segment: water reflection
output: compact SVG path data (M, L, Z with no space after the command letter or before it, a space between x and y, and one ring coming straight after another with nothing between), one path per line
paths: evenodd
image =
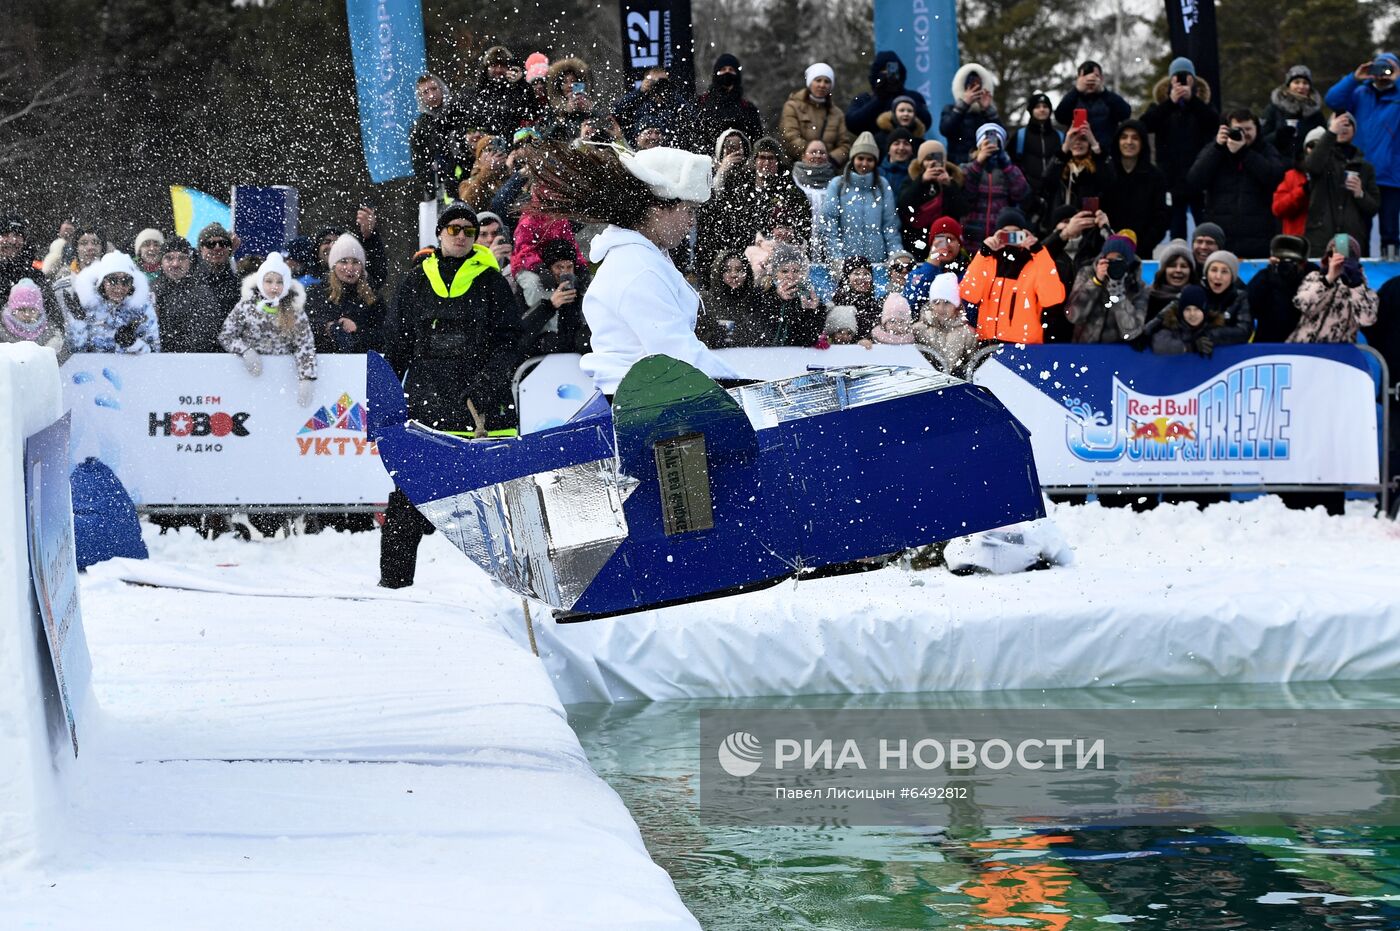
M1400 929L1400 829L1278 823L1231 830L1229 826L1086 829L1031 822L1002 826L983 824L975 807L956 812L949 826L859 828L702 825L698 810L699 710L716 708L963 709L1237 708L1400 709L1399 681L1273 685L784 698L572 706L569 716L594 766L628 804L655 859L671 874L685 902L705 928L726 931L790 929L1100 929L1114 924L1153 929Z

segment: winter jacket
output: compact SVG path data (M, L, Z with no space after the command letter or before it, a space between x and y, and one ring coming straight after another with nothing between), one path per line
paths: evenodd
M1172 102L1169 95L1173 78L1169 76L1158 80L1153 91L1153 102L1144 113L1142 121L1153 134L1152 147L1158 165L1166 173L1174 198L1184 194L1187 176L1202 148L1213 140L1221 124L1219 112L1211 103L1211 89L1208 82L1196 77L1192 96L1179 103Z
M1210 336L1216 346L1251 342L1254 335L1254 322L1246 289L1237 283L1219 295L1206 287L1207 298L1205 310L1207 315L1218 314L1223 322L1219 325L1211 328Z
M915 342L930 347L943 359L946 372L956 374L975 352L978 340L976 331L966 322L966 318L960 312L948 317L937 316L929 307L924 307L919 313L912 327Z
M946 185L921 180L922 170L915 176L911 165L911 174L898 199L898 214L901 238L905 250L916 256L926 256L930 248L929 230L933 222L944 216L959 219L967 210L967 198L962 186L963 174L959 166L948 164L950 182Z
M632 364L649 355L662 354L691 364L713 378L737 378L731 367L710 350L694 335L700 298L665 253L638 232L610 225L591 242L590 259L601 263L583 303L584 316L592 332L592 351L581 359L581 368L605 394L613 394Z
M535 109L534 92L522 81L511 81L505 78L491 79L483 67L477 90L460 103L461 115L457 118L464 130L479 130L493 136L503 136L509 139L516 129L531 122Z
M993 166L991 158L981 163L974 159L961 167L965 177L963 188L967 201L967 208L962 221L964 246L971 252L978 249L982 241L992 232L996 217L1003 209L1022 200L1029 191L1029 186L1019 168L1008 163L1001 166Z
M65 329L68 343L73 352L143 354L161 351L158 320L151 302L149 285L145 277L128 257L118 252L110 252L73 277L65 302ZM119 305L100 295L98 288L102 279L113 273L129 274L133 279L133 290Z
M454 189L462 172L457 146L464 133L459 124L457 111L447 84L435 75L426 76L437 83L442 93L442 103L431 111L419 104L419 114L410 130L409 139L411 162L415 178L418 184L420 201L435 199L438 183L448 190Z
M1260 135L1291 164L1296 156L1303 152L1306 135L1314 128L1327 125L1322 112L1323 97L1315 90L1310 90L1308 98L1300 98L1288 92L1287 85L1275 87L1270 96L1270 102L1262 113Z
M730 249L718 253L709 267L706 287L701 293L701 307L697 325L697 335L709 348L728 348L765 345L767 329L757 315L758 292L749 263L741 251ZM733 290L723 282L724 269L731 259L737 259L744 263L745 279L739 288Z
M1328 240L1338 233L1346 233L1361 243L1368 243L1373 218L1380 209L1380 193L1375 168L1353 144L1337 142L1336 136L1330 130L1325 132L1305 161L1311 194L1307 213L1306 236L1312 253L1321 256L1325 250ZM1358 172L1363 194L1358 198L1345 188L1345 177L1348 170Z
M312 330L316 353L321 354L360 354L371 350L380 351L382 346L382 327L386 309L381 299L367 305L354 287L342 287L339 302L332 299L329 281L312 286L307 293L306 313ZM346 332L339 323L341 318L350 319L355 325L355 332Z
M215 266L201 260L192 267L191 274L197 276L209 289L214 296L215 302L222 315L226 317L228 312L241 300L242 283L231 262Z
M1285 165L1272 148L1259 137L1252 144L1232 154L1226 146L1212 141L1202 149L1188 176L1190 188L1205 195L1204 219L1218 224L1226 230L1231 251L1243 258L1259 258L1269 255L1269 242L1277 232L1278 224L1272 212L1272 197L1285 172Z
M521 351L524 356L531 357L556 353L586 353L589 349L589 332L583 316L582 303L591 279L585 268L576 267L574 285L576 299L556 308L551 300L560 283L542 262L535 269L522 271L517 275L524 309L521 325L522 336Z
M1223 325L1224 319L1220 314L1207 312L1200 326L1190 327L1181 316L1178 304L1174 301L1160 314L1152 319L1133 343L1144 348L1149 347L1155 355L1178 355L1193 351L1208 356L1213 349L1213 333ZM1204 345L1200 344L1203 337L1212 341Z
M898 198L909 178L908 170L912 165L913 159L900 163L892 162L887 155L877 166L877 170L890 186L892 190Z
M550 239L564 239L575 244L575 268L585 268L589 265L582 252L578 247L573 228L567 219L528 209L521 217L514 230L511 264L516 268L531 269L540 263L539 245Z
M546 81L546 85L551 108L555 111L556 116L566 110L572 87L566 86L565 75L570 72L577 76L591 91L593 82L592 69L585 60L575 57L566 57L553 62L549 65Z
M1294 263L1265 266L1252 277L1246 288L1250 310L1256 324L1254 341L1260 343L1284 343L1299 325L1300 313L1293 301L1303 280L1310 272L1319 272L1319 267L1311 262L1300 268ZM1289 267L1299 268L1291 281L1286 273Z
M762 334L763 341L753 341L752 346L787 346L810 347L815 346L822 333L825 316L825 312L820 303L809 309L803 305L800 296L786 301L780 297L775 286L770 283L759 290L756 317L760 324L754 331ZM811 295L810 288L804 282L803 286L808 288L807 294Z
M11 309L0 301L0 344L30 342L53 349L57 355L60 366L68 358L69 354L63 329L55 324L46 312L41 312L32 323L26 323L18 318Z
M1333 111L1349 111L1357 121L1355 143L1375 169L1377 184L1384 187L1400 187L1400 85L1394 85L1384 91L1378 91L1371 81L1359 82L1353 74L1347 74L1325 93L1325 102ZM1400 59L1386 54L1400 68Z
M1272 213L1280 221L1282 234L1303 237L1306 230L1310 195L1307 175L1295 168L1289 168L1273 194L1272 203Z
M1378 318L1378 294L1366 284L1364 279L1354 287L1349 287L1340 279L1329 283L1321 270L1308 273L1293 300L1301 316L1298 326L1286 341L1292 343L1355 343L1358 329L1375 324Z
M701 143L707 144L717 139L722 132L728 129L738 130L750 139L756 139L763 135L763 121L760 109L743 95L742 76L740 82L729 92L712 84L711 89L697 98L695 109L701 124Z
M947 161L957 165L970 160L976 141L976 129L984 123L1001 123L994 103L983 109L979 106L973 110L963 99L967 89L968 78L975 73L989 93L994 90L996 82L992 74L975 63L968 63L958 69L952 81L951 92L952 103L945 105L940 114L939 130L945 140Z
M757 234L770 231L776 223L792 227L797 240L805 242L810 237L812 216L809 202L786 174L767 178L763 187L758 187L754 169L748 164L731 167L725 174L725 182L697 212L696 265L708 269L719 251L741 248L753 243Z
M1036 243L1029 251L1018 247L1005 247L994 253L984 244L980 246L960 285L963 300L977 306L977 332L980 339L1017 343L1044 343L1042 308L1065 301L1065 287L1059 276L1053 259L1041 243Z
M519 421L511 407L511 381L524 356L519 350L521 336L519 307L490 250L478 244L465 258L445 257L436 249L403 277L394 304L383 319L382 336L386 358L403 381L410 417L436 430L468 432L476 427L466 402L471 401L486 422L487 430L510 428Z
M1105 89L1090 94L1082 93L1072 86L1061 99L1054 112L1055 119L1062 127L1069 128L1072 123L1074 110L1082 108L1087 111L1088 124L1094 137L1102 147L1106 148L1115 135L1119 124L1131 116L1131 107L1124 98L1112 91Z
M827 261L835 266L848 256L862 255L874 264L884 263L889 254L903 249L898 224L896 199L887 182L875 172L862 176L852 172L832 178L822 204L820 227Z
M317 374L316 354L313 335L305 312L306 294L300 282L292 281L273 310L269 310L270 304L260 295L256 273L243 279L241 291L242 299L227 316L219 334L219 342L227 352L240 357L252 349L262 355L294 355L298 380L316 379ZM283 314L291 314L295 321L289 331L282 324Z
M824 104L816 104L805 87L791 93L784 104L779 126L782 140L789 158L797 162L803 157L807 143L815 139L822 139L833 161L844 165L854 138L847 128L844 113L829 95Z
M1100 282L1096 280L1094 267L1084 267L1077 275L1066 304L1067 318L1074 326L1073 342L1078 343L1119 344L1142 329L1146 321L1147 290L1141 277L1141 262L1134 260L1128 274L1122 279Z
M1140 254L1150 254L1152 248L1164 238L1170 225L1169 186L1165 173L1151 161L1150 134L1141 121L1130 119L1124 121L1110 146L1104 147L1112 151L1109 160L1113 167L1112 177L1103 185L1102 206L1114 229L1132 229L1136 234ZM1142 138L1144 148L1130 172L1125 168L1119 142L1123 131L1128 128L1136 129Z
M1106 151L1096 156L1091 151L1084 159L1076 160L1067 153L1062 152L1056 164L1049 187L1051 208L1062 206L1072 207L1077 211L1083 208L1083 198L1097 196L1100 200L1100 209L1104 209L1104 202L1110 189L1117 179L1115 164L1108 158Z
M1057 179L1063 136L1049 119L1042 121L1031 119L1028 124L1012 132L1008 141L1008 150L1013 161L1023 172L1031 191L1023 203L1023 209L1034 228L1042 228L1048 219L1050 201Z
M847 123L851 131L856 134L868 131L874 134L878 129L879 116L891 110L895 97L908 96L914 101L916 117L926 127L931 124L931 115L924 97L919 91L906 88L907 70L899 56L894 51L879 51L871 61L869 72L869 79L872 91L860 94L853 99L847 111ZM890 76L889 68L892 64L894 73Z
M964 252L950 261L946 265L940 266L928 261L921 262L914 267L906 280L903 295L914 309L921 308L928 299L931 286L937 276L944 273L954 273L961 281L972 259Z
M213 294L202 279L191 273L178 280L162 276L154 286L154 303L161 336L162 351L184 353L216 353L222 351L218 338L221 326L228 314L228 309L219 306Z

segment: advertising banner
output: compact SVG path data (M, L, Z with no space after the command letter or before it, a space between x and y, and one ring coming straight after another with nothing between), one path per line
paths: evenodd
M379 183L412 174L408 134L417 116L416 78L427 70L421 0L347 0L346 6L359 109L363 150L372 182Z
M1375 485L1379 482L1378 433L1373 384L1363 352L1352 345L1257 345L1222 347L1209 360L1193 354L1163 357L1115 346L1046 345L1003 349L978 368L974 381L989 388L1031 432L1037 470L1045 486L1306 485Z
M632 85L639 83L648 69L660 66L668 69L673 82L689 93L695 93L693 22L690 0L621 0L620 7L621 36L627 82Z
M25 441L25 487L28 546L32 580L55 675L58 703L48 710L61 713L76 757L78 750L78 705L90 691L91 665L82 623L74 542L69 453L70 415L66 415Z
M875 47L877 51L895 51L907 69L905 88L922 93L932 114L937 117L943 106L952 103L951 84L960 62L957 28L957 13L955 0L876 0L874 7L874 25ZM936 124L929 129L929 138L938 137Z
M363 355L324 355L317 359L318 376L312 402L304 409L295 402L297 380L292 356L264 356L261 376L250 376L240 361L229 354L163 354L139 356L78 353L63 364L64 399L72 414L74 458L96 456L116 473L137 505L276 505L309 506L382 504L393 487L365 430L365 365Z

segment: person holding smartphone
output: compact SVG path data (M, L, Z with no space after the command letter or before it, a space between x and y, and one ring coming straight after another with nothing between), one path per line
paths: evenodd
M1382 256L1388 260L1400 259L1400 105L1400 92L1395 85L1400 75L1400 57L1385 51L1373 61L1359 65L1352 74L1344 77L1331 87L1323 98L1331 110L1350 112L1356 120L1355 143L1374 167L1380 198L1379 219Z
M1074 125L1074 112L1083 108L1089 128L1096 139L1106 140L1111 138L1116 126L1131 115L1131 107L1124 98L1107 88L1101 65L1094 60L1087 60L1079 66L1074 85L1062 98L1055 110L1056 121L1067 130Z
M962 300L977 306L976 323L979 339L1023 344L1044 343L1043 309L1065 301L1066 290L1051 255L1026 226L1027 221L1019 210L1008 208L997 214L994 232L983 240L960 285Z
M1143 114L1142 121L1152 135L1151 148L1157 165L1167 176L1169 204L1171 209L1170 236L1185 239L1188 231L1188 208L1194 215L1197 223L1201 222L1202 198L1187 185L1187 176L1202 148L1214 137L1220 121L1217 107L1212 104L1212 91L1208 82L1196 75L1194 63L1188 58L1178 57L1171 62L1166 76L1157 81L1153 90L1153 102Z
M1351 113L1340 113L1333 116L1327 129L1315 130L1315 141L1303 164L1309 181L1309 196L1305 236L1313 253L1320 254L1327 248L1328 241L1338 233L1344 233L1361 243L1368 243L1373 218L1381 208L1381 193L1376 178L1376 169L1364 156L1355 143L1356 122ZM1363 244L1362 255L1367 251Z

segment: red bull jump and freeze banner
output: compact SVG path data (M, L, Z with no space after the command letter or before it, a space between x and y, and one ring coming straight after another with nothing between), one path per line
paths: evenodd
M1355 346L1254 345L1222 347L1209 360L1195 355L1156 356L1120 346L1046 346L1003 349L980 367L974 381L989 388L1030 430L1038 473L1045 486L1375 486L1379 485L1378 428L1374 386L1364 353Z
M372 181L378 183L410 175L412 170L408 136L417 115L415 87L417 77L427 70L421 0L347 0L347 16L354 67L364 155Z

